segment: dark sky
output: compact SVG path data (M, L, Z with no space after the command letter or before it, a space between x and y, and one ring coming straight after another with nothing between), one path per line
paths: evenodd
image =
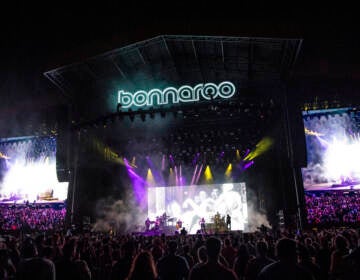
M149 1L145 4L141 1L133 0L124 6L123 1L98 2L67 6L61 2L48 1L46 5L20 4L16 3L15 7L1 9L2 33L0 77L1 115L26 109L37 108L62 101L60 93L43 77L42 73L48 70L87 58L115 48L162 34L220 35L303 38L304 42L297 66L297 74L306 76L337 77L349 76L360 80L359 59L359 42L356 22L357 10L353 7L342 8L338 6L327 7L301 6L297 3L292 3L274 5L271 1L252 1L252 6L243 1L231 2L219 1L209 4L210 1L169 1L165 2Z

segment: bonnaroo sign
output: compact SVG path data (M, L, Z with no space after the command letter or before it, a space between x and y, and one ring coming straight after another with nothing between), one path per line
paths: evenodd
M218 97L225 99L230 98L235 94L236 90L235 85L231 82L225 81L217 85L213 83L198 84L193 87L185 85L177 89L173 87L168 87L162 90L158 89L153 89L149 91L139 90L134 93L126 92L122 90L118 90L118 104L121 104L121 108L128 108L134 106L138 107L173 104L183 102L195 102L200 100L200 98L207 100L212 100Z

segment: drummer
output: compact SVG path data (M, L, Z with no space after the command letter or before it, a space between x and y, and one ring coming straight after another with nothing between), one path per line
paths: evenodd
M161 217L161 225L164 226L166 225L167 218L170 217L166 215L166 212L164 212Z

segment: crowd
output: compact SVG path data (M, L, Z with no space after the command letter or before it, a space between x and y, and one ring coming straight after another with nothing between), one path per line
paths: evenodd
M66 210L64 206L60 207L50 206L49 205L29 204L15 205L12 204L8 205L0 205L0 231L8 233L15 234L21 231L27 233L35 232L54 231L62 230L65 226L65 216Z
M21 240L9 235L0 238L0 279L67 279L102 279L106 280L121 279L250 279L357 279L360 268L360 243L359 232L352 230L333 230L311 231L294 234L286 231L274 233L269 231L244 234L238 231L227 235L196 235L156 236L128 235L114 236L109 234L89 232L60 232L35 236L27 235Z
M309 224L314 225L333 225L337 226L344 225L356 225L360 224L360 192L306 192L305 195L307 210L307 219Z

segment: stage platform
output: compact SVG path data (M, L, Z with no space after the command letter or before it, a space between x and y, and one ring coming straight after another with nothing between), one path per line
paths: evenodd
M166 227L163 229L156 230L140 231L136 231L132 232L133 235L152 236L162 236L160 235L170 236L181 235L181 234L180 230L177 230L176 227ZM216 234L225 235L233 233L239 233L239 232L243 233L245 231L237 230L216 230L210 229L202 233L200 229L199 229L197 233L193 234L187 233L187 235L196 235L200 234L205 235L212 235Z
M352 183L338 183L340 184L327 183L312 185L305 185L304 187L305 191L323 191L340 190L338 191L345 190L343 191L355 190L359 191L360 189L360 182L354 182Z
M57 200L37 200L32 202L28 202L23 200L4 200L0 201L0 206L10 206L14 205L18 206L31 205L52 205L50 206L59 205L64 205L65 207L65 202L61 200Z

